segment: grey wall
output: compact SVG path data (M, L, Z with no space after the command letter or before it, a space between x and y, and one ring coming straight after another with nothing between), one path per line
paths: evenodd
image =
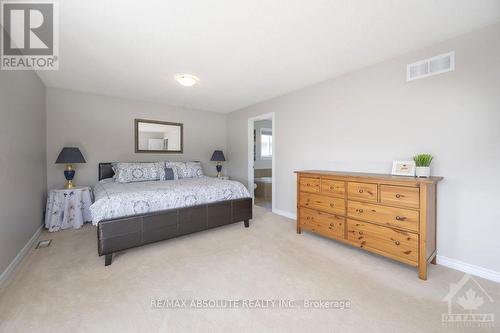
M255 121L254 123L254 127L256 131L256 160L254 163L254 168L257 169L271 169L272 167L272 159L266 159L262 160L261 157L261 143L260 130L263 128L271 129L272 131L272 120L261 120L259 121Z
M1 71L0 72L0 275L7 267L35 233L42 224L42 216L44 209L46 193L46 134L45 87L34 72L28 71Z
M500 232L500 210L496 209L500 200L500 82L500 23L456 38L349 74L230 114L228 118L228 155L230 176L247 184L247 122L249 117L275 112L275 153L276 200L277 209L294 214L296 202L296 187L294 171L307 168L390 173L392 160L411 158L414 153L427 152L435 155L431 173L446 177L438 188L438 255L491 269L500 272L498 236ZM405 79L406 64L453 50L456 51L456 71L410 82Z
M49 188L61 188L65 181L63 173L64 166L53 164L63 146L75 146L79 147L87 160L86 164L77 165L77 170L75 181L77 185L94 185L97 181L97 166L99 162L124 161L188 160L201 160L206 174L215 175L215 163L208 161L215 149L226 150L226 115L217 113L189 110L150 103L76 92L58 89L47 88L47 178ZM184 123L184 154L136 154L134 142L134 118L146 119Z

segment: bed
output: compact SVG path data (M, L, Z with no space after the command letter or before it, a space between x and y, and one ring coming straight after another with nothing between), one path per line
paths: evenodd
M127 249L237 222L244 222L244 227L249 228L249 221L252 217L252 199L244 186L238 182L205 177L164 181L154 181L125 184L120 184L112 180L114 173L111 163L99 163L99 181L94 190L95 202L91 207L92 223L97 226L98 250L99 256L105 256L105 266L111 265L113 253Z

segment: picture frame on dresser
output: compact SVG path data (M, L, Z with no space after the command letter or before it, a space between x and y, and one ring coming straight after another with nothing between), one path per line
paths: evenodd
M296 171L297 177L297 234L305 230L387 257L417 268L419 279L427 280L427 263L436 263L437 185L443 178L439 177L420 178L389 175L383 174L307 170L305 171Z
M392 169L391 174L397 176L404 176L415 177L416 165L414 161L393 161Z

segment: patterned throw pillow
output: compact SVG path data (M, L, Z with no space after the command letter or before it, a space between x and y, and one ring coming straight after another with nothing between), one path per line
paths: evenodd
M146 162L142 163L117 163L112 167L115 172L115 181L122 183L137 182L144 181L165 180L165 166L164 162Z
M182 178L181 176L180 178L180 172L183 170L185 162L177 162L165 161L165 168L171 168L174 174L174 178L172 179L176 180Z
M194 178L201 177L205 174L203 174L203 170L200 162L186 162L186 169L185 178Z
M175 180L176 179L202 177L204 174L200 162L178 162L166 161L165 164L167 168L172 168L176 174Z
M173 168L165 168L165 180L175 180L175 173Z

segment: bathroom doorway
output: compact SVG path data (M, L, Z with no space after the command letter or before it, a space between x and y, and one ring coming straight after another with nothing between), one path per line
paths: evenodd
M254 117L249 119L249 156L248 160L249 170L249 187L251 194L253 191L254 204L269 210L274 210L275 188L275 179L274 168L275 150L274 113Z

